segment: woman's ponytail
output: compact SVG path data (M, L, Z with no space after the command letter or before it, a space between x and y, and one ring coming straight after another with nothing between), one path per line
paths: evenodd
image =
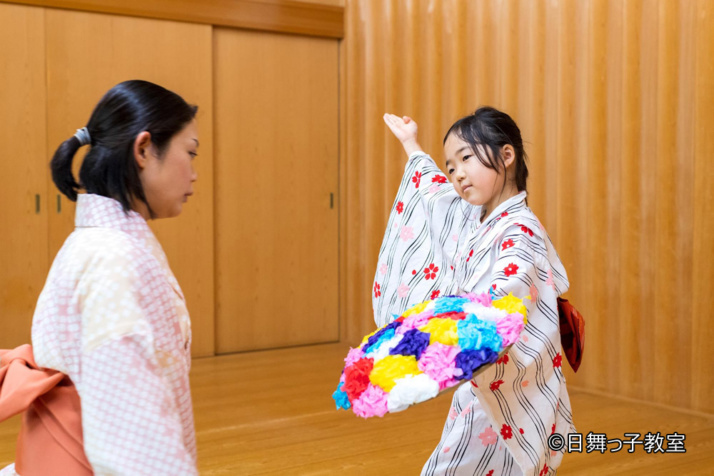
M56 151L50 163L53 181L59 190L72 201L76 201L78 191L80 187L73 174L72 169L72 164L74 156L81 145L79 140L75 135L62 143Z

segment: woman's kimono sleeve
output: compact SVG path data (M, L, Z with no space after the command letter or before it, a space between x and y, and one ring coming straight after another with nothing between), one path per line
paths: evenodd
M196 474L195 442L184 442L185 415L180 415L176 400L176 390L167 379L167 367L184 372L185 363L177 365L177 360L183 357L171 349L184 346L173 340L181 338L176 323L156 323L163 317L162 308L167 301L158 267L148 259L131 254L114 253L97 261L83 277L79 285L82 314L82 379L76 385L81 398L82 419L85 453L97 475L189 475ZM187 387L185 397L191 398ZM176 332L170 332L172 324Z
M460 237L474 208L461 200L452 185L430 157L421 151L410 156L395 200L389 218L380 251L373 287L373 308L376 325L382 326L392 321L405 310L413 305L436 297L455 293L458 287L454 279L454 262Z

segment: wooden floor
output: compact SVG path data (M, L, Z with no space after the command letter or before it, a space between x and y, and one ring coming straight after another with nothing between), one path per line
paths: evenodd
M195 411L200 474L208 475L416 475L439 438L449 405L451 392L397 414L368 420L359 419L350 412L335 410L331 396L338 380L346 347L340 344L324 345L200 359L194 361L191 378ZM623 438L624 433L684 433L686 454L647 454L640 445L634 452L567 454L558 475L714 475L714 417L704 417L648 405L571 390L571 397L578 430L582 433L605 433L610 438ZM12 461L18 417L0 425L0 468Z

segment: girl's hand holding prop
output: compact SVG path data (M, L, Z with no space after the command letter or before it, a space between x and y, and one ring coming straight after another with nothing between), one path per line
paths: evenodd
M436 397L440 392L461 382L473 378L475 372L498 360L517 341L526 321L526 308L522 300L510 294L494 301L488 293L478 295L472 293L461 296L447 296L415 305L389 324L366 336L359 347L350 350L345 360L345 366L337 390L332 394L338 408L352 409L355 414L364 418L402 411L411 405Z

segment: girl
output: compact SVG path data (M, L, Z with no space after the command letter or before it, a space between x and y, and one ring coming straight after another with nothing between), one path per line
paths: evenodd
M489 291L493 297L514 296L523 298L528 310L528 322L519 340L507 354L456 391L440 442L423 468L422 475L460 474L493 476L523 474L537 476L554 474L562 459L563 452L550 451L547 438L554 433L565 435L574 431L569 399L561 369L562 358L556 298L568 289L566 273L545 230L526 204L526 182L528 173L520 130L508 114L489 107L483 107L453 124L444 138L446 176L417 143L417 124L409 118L385 114L384 121L402 144L409 157L380 251L374 286L373 305L377 326L385 325L412 305L438 296Z
M24 346L3 355L3 368L14 367L29 375L24 383L51 380L24 411L15 464L0 473L27 476L42 474L78 474L186 475L197 474L194 426L188 375L190 363L190 322L182 293L163 252L147 223L148 219L176 217L193 191L193 183L197 178L191 162L197 153L196 107L188 105L179 95L146 81L126 81L112 88L97 105L86 126L59 146L51 162L52 176L58 190L77 203L74 233L69 236L54 261L33 317L32 338L34 349ZM89 145L77 182L72 173L72 160L79 147ZM3 384L22 387L23 381L8 382ZM88 193L77 196L81 187Z

